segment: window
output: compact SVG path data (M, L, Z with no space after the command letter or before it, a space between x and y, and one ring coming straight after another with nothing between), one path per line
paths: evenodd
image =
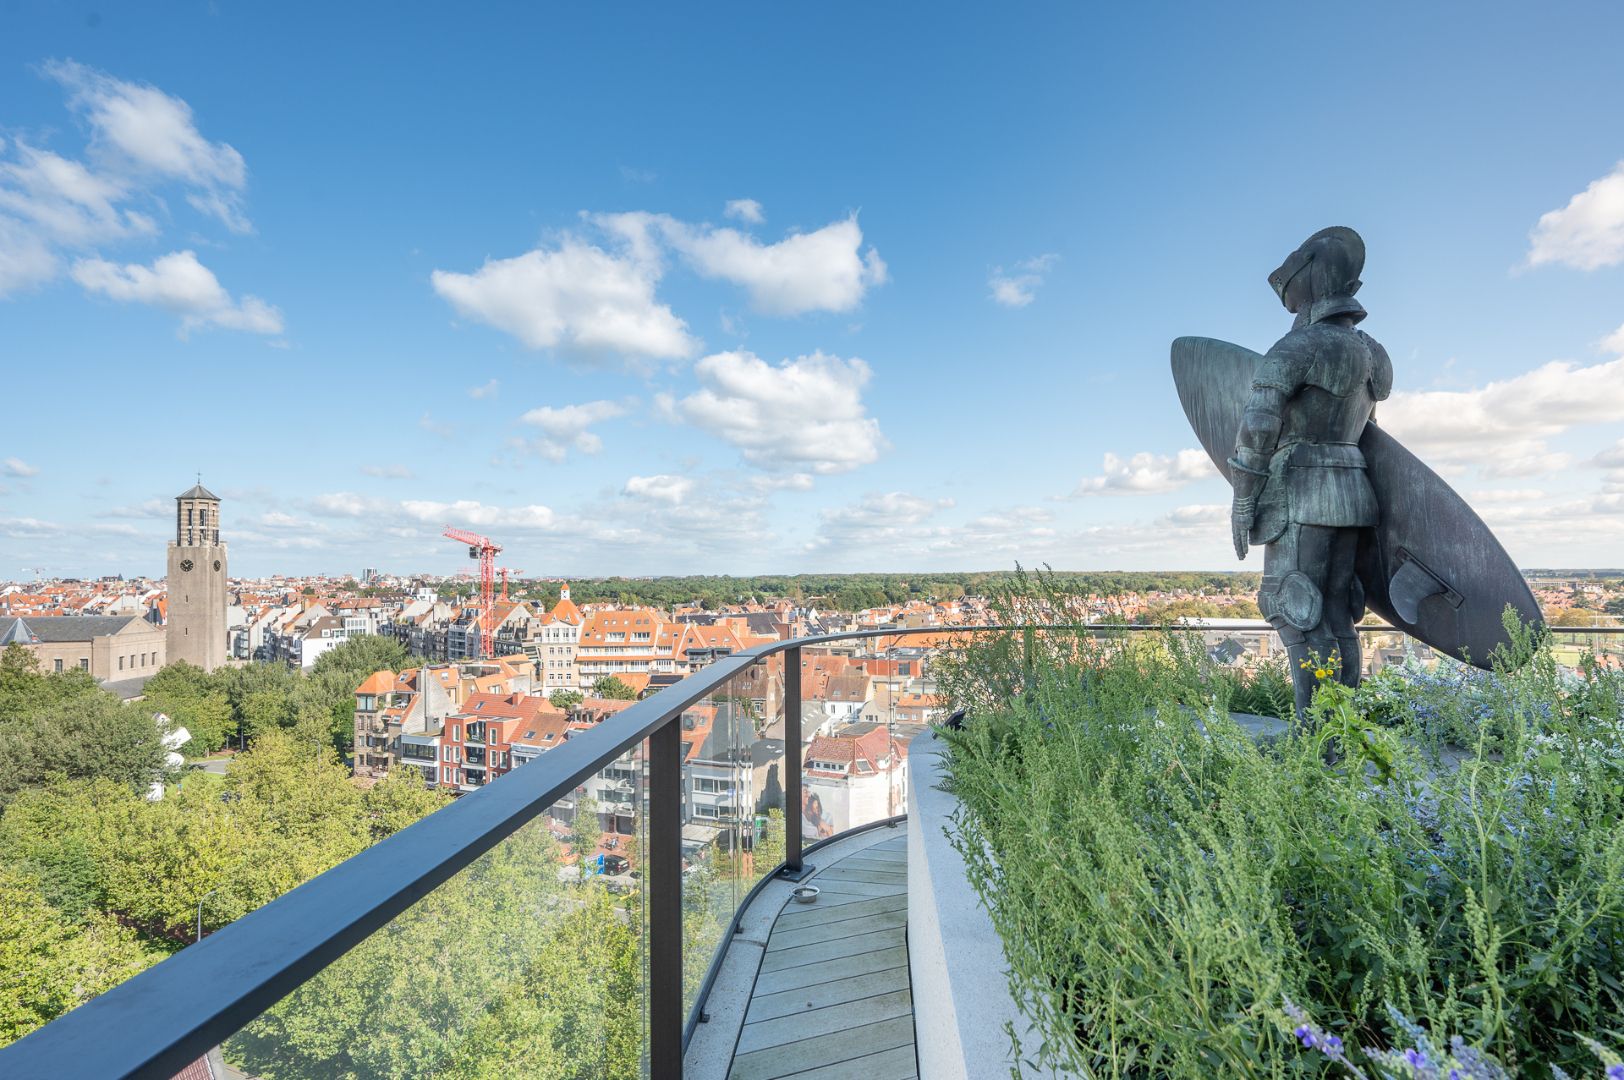
M64 669L64 661L59 658L54 661L54 671L57 673L62 673Z
M448 746L442 748L442 760L448 762L452 760L451 755L451 748Z
M84 671L89 671L90 666L90 662L88 658L80 658L79 663L80 669Z

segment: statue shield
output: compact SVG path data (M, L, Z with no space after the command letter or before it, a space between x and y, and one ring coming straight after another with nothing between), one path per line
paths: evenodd
M1359 443L1380 510L1380 523L1361 535L1356 571L1368 608L1399 629L1448 655L1487 669L1492 652L1507 641L1501 614L1508 604L1525 623L1541 625L1544 621L1524 577L1484 522L1447 483L1374 422L1367 424ZM1243 412L1250 396L1253 374L1262 357L1249 349L1216 339L1182 336L1172 344L1172 370L1180 401L1202 445L1226 480Z

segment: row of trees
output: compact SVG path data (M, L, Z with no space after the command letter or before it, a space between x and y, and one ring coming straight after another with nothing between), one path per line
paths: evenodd
M750 577L706 576L584 579L571 582L572 599L578 602L617 602L665 607L697 601L708 609L746 601L765 602L786 598L837 610L852 611L921 599L948 600L985 593L1014 579L1016 572L991 572L906 574L835 574L767 575ZM1119 595L1131 592L1184 590L1214 592L1255 592L1258 582L1257 573L1184 572L1076 572L1055 575L1078 595ZM524 583L519 598L550 606L559 599L559 587L551 582Z

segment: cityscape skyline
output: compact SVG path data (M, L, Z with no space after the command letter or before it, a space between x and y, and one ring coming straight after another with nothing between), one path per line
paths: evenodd
M1263 277L1305 235L1331 222L1356 226L1369 242L1366 326L1393 354L1397 391L1377 417L1464 494L1523 567L1617 566L1624 500L1624 164L1609 109L1624 84L1605 47L1624 13L1587 6L1594 33L1574 35L1533 13L1463 23L1444 11L1406 12L1406 33L1360 38L1329 131L1324 100L1288 86L1283 61L1346 34L1337 15L1278 6L1249 20L1193 9L1177 25L1134 12L1018 15L984 27L965 14L782 14L695 19L668 11L464 13L451 25L412 10L382 28L346 11L315 41L304 18L249 11L71 14L25 3L0 16L0 310L13 408L0 449L0 575L160 575L175 497L197 474L222 497L233 574L459 571L467 555L438 534L446 522L492 535L530 576L986 570L1047 563L1063 569L1262 569L1229 553L1227 487L1192 443L1166 368L1170 341L1203 333L1263 349L1289 326ZM776 34L800 41L788 54L760 45Z

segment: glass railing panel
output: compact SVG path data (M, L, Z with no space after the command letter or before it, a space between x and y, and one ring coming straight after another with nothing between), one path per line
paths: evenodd
M766 797L767 761L757 766L758 745L764 739L764 717L754 695L759 679L740 673L718 685L714 691L685 710L681 720L683 748L683 923L684 1011L690 1010L735 913L752 883L754 818Z
M638 783L625 804L594 807L593 784L587 782L437 888L225 1042L221 1049L225 1063L245 1076L273 1080L326 1076L354 1078L544 1076L634 1078L648 1074L646 939L636 840L646 815ZM635 774L644 755L640 746L624 759ZM603 865L605 853L626 859L627 865Z

